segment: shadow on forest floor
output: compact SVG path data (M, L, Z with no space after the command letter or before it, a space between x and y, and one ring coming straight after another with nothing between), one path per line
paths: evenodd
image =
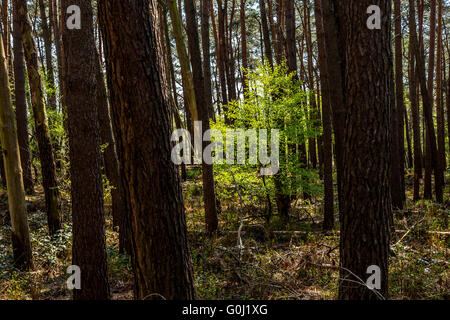
M339 254L339 234L338 229L328 234L321 233L321 195L307 204L300 200L291 211L291 220L287 227L282 227L275 216L269 225L265 220L266 205L242 203L243 227L241 235L242 247L238 246L238 235L239 221L238 210L239 200L237 196L221 200L220 227L221 232L210 240L200 230L204 230L200 180L198 174L192 174L191 179L183 184L190 244L194 268L197 294L200 299L333 299L337 298ZM408 175L406 180L408 201L404 210L395 212L396 233L392 235L390 258L390 299L450 299L450 239L448 230L445 226L445 216L450 214L450 185L446 191L446 203L441 205L428 201L411 202L412 176ZM31 272L20 272L13 268L9 234L6 193L0 191L0 242L0 299L71 299L71 293L66 287L66 267L71 264L71 226L68 201L65 201L64 229L53 241L47 236L46 220L42 193L38 191L35 196L27 198L35 270ZM112 299L132 299L133 277L129 258L119 253L118 244L118 235L112 228L109 205L107 203L107 248Z

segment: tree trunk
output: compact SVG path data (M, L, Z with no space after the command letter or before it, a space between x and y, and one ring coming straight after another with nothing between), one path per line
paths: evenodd
M103 152L103 156L105 167L105 173L112 187L111 193L112 201L112 205L113 227L119 227L120 250L122 253L126 251L129 252L130 247L129 240L129 231L126 225L126 203L125 205L126 198L123 189L122 182L120 178L119 164L116 147L116 141L112 124L108 102L107 92L104 80L104 75L100 63L100 58L96 49L95 51L97 64L95 65L96 69L97 107L97 113L100 133L101 145L106 146Z
M443 17L442 13L443 9L443 5L442 1L438 1L438 13L437 17L438 21L437 34L437 56L436 79L436 96L437 130L437 146L441 172L439 172L439 177L441 180L442 187L445 183L444 178L444 173L446 166L445 138L445 119L443 103L442 87L443 79L442 74L443 42L442 31L443 33L442 22Z
M208 103L206 100L204 84L204 79L202 71L202 64L200 52L198 29L196 15L196 9L193 0L185 0L185 9L188 41L188 45L191 58L191 62L195 93L197 104L199 119L202 124L202 137L210 128L208 110ZM205 210L205 215L206 231L209 236L217 231L218 226L218 222L216 206L213 165L206 163L202 156L202 168L203 194ZM203 151L209 145L209 141L203 141Z
M68 121L68 130L70 150L70 160L73 230L72 263L80 267L81 271L81 290L74 290L74 300L103 300L109 298L109 289L107 273L107 262L105 232L105 221L103 199L99 127L97 112L98 107L97 90L98 61L97 57L94 37L92 8L90 0L76 0L71 2L62 0L63 15L62 20L67 21L68 17L65 8L73 4L79 6L83 13L81 17L81 23L83 27L79 30L70 30L63 27L62 34L63 46L66 53L65 67L67 76L67 93L66 98Z
M332 152L332 130L331 117L330 96L328 82L328 68L326 58L326 53L324 39L323 17L321 0L315 0L314 5L316 29L318 46L319 65L320 73L320 78L322 98L323 145L323 169L324 191L324 217L323 228L325 231L332 230L334 226L334 204L333 181Z
M346 108L344 102L344 74L345 62L339 46L340 46L338 39L339 25L336 19L336 9L332 0L322 0L324 30L325 46L328 74L328 87L330 91L330 99L335 140L335 154L336 162L337 180L339 203L340 210L343 202L342 195L343 156L343 144L345 124L345 112Z
M236 93L235 64L235 60L233 54L233 47L232 43L233 35L233 24L236 0L232 0L232 5L230 15L230 22L228 26L227 17L227 6L228 2L226 0L225 5L224 13L225 21L225 25L226 35L225 33L226 53L227 57L226 60L226 70L227 78L228 96L229 100L233 101L237 99Z
M269 30L267 21L267 17L265 5L265 0L259 0L260 12L261 18L261 22L263 34L264 50L264 57L268 64L269 63L270 67L273 68L273 61L272 48L270 38Z
M9 212L12 226L11 232L14 261L14 265L18 268L26 271L33 268L32 255L27 218L24 187L22 177L22 172L20 162L20 157L14 113L11 102L7 61L3 46L3 41L0 36L0 136L2 143L2 152L6 176Z
M336 2L340 29L341 42L345 61L345 102L347 113L345 128L344 148L343 201L341 218L340 261L339 299L378 299L377 295L360 282L357 277L366 280L368 267L375 265L380 268L380 287L379 293L386 297L388 290L388 264L389 234L388 223L391 211L389 178L390 174L390 115L393 109L390 96L391 87L392 65L390 61L391 51L390 34L391 0L381 0L377 2L384 14L381 30L369 30L366 25L366 10L373 3L369 0L350 0Z
M450 63L448 63L449 68L448 77L447 97L447 123L448 135L449 145L448 147L450 151ZM450 56L450 52L449 50L449 54Z
M46 63L46 71L45 73L47 78L46 82L48 86L47 91L47 97L49 106L52 110L56 110L57 105L56 101L55 88L55 83L53 65L52 60L52 34L51 25L48 24L44 2L44 0L39 0L39 7L41 22L42 34L44 42L45 57Z
M307 56L308 86L310 91L309 95L310 109L310 119L311 125L315 130L319 124L318 121L318 114L314 83L313 66L313 58L312 47L311 30L310 17L309 0L303 0L304 6L304 17L305 34ZM315 170L317 167L317 159L316 140L317 139L313 138L308 139L309 162L312 166ZM288 0L285 5L289 5L292 0Z
M405 168L404 167L405 156L404 147L404 112L403 85L402 33L401 24L401 5L400 1L394 1L395 51L395 109L393 115L393 123L391 152L392 156L391 185L391 190L392 204L395 209L402 209L405 200L404 177Z
M241 35L242 67L242 85L244 94L244 98L246 93L248 91L247 78L248 67L247 50L247 41L246 36L247 32L246 27L246 0L241 0L240 7L240 25Z
M58 8L59 8L57 0L50 0L50 24L52 28L54 39L55 49L56 47L57 65L58 72L59 88L60 97L62 100L63 92L63 88L62 84L63 82L62 61L62 55L61 42L60 29L58 21Z
M410 135L411 129L411 124L408 117L408 113L405 107L404 113L405 131L406 135L407 149L408 156L407 154L407 169L409 169L413 168L413 159L412 152L411 133Z
M205 98L207 103L208 109L209 118L215 119L215 115L214 111L212 98L211 63L210 40L209 6L212 6L211 0L201 0L201 33L202 39L203 61L204 82L205 92Z
M277 15L276 30L277 38L275 43L274 43L277 48L276 52L279 53L275 56L276 62L279 66L282 62L284 57L283 58L284 48L284 36L283 32L284 22L284 14L283 1L285 0L276 0L276 17Z
M13 30L14 50L14 69L15 83L14 87L15 97L15 103L17 127L17 131L20 153L22 172L23 170L23 179L25 190L28 194L33 194L34 192L29 142L28 121L27 112L26 95L25 76L24 55L20 28L17 14L14 14L14 26Z
M181 21L180 14L178 11L177 5L175 0L169 0L168 3L169 10L172 23L173 32L176 44L176 47L180 63L183 82L183 85L188 103L189 110L192 118L192 122L197 121L198 119L198 114L197 105L192 74L190 70L188 53L184 42Z
M431 163L434 170L435 180L436 200L441 204L443 200L443 193L441 181L443 181L438 177L440 170L440 161L437 152L436 139L433 121L430 95L427 86L425 75L425 65L423 55L421 54L419 44L417 40L415 17L415 9L413 0L410 0L410 10L413 10L413 14L410 15L410 27L416 63L416 72L419 78L421 91L423 99L423 106L425 119L429 140Z
M416 83L417 76L415 70L414 49L412 39L412 35L410 32L409 39L409 89L412 118L413 130L414 158L414 173L413 200L417 202L420 198L420 180L422 177L422 152L420 132L419 100L419 98L417 95L417 81ZM410 10L410 14L412 14L412 10Z
M188 246L184 207L180 182L176 167L171 160L171 136L170 108L162 89L163 79L159 63L154 23L149 13L149 0L102 0L98 2L100 24L105 43L105 47L113 120L120 133L117 144L123 184L127 198L127 209L130 219L132 239L132 255L135 278L135 297L141 299L161 298L185 300L194 298L193 274L190 254Z
M15 12L17 13L20 26L26 62L27 62L28 76L30 85L35 126L40 156L43 181L49 230L50 234L54 235L57 230L61 229L60 210L60 199L56 176L55 164L48 125L41 78L35 44L32 33L31 24L28 15L27 0L14 0Z
M227 90L228 81L227 80L227 65L228 65L226 41L226 29L225 24L226 16L226 1L225 6L222 4L222 0L217 0L218 10L218 37L219 42L218 44L220 56L219 73L221 85L222 98L222 102L224 110L225 116L225 121L228 125L230 122L227 112L228 108L226 106L231 98L228 95L229 90Z
M436 0L430 0L430 32L428 69L427 86L430 101L429 102L431 109L431 113L433 113L434 99L434 85L435 63L435 46L436 42L435 38L436 34ZM431 140L430 133L427 126L426 131L426 143L425 174L425 178L424 199L432 199L432 169ZM425 112L427 112L424 107L424 117L426 117Z

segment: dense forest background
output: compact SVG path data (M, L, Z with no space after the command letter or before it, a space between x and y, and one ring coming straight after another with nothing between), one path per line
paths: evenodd
M449 299L450 131L450 1L444 0L100 0L1 0L0 34L0 141L3 157L0 166L0 299ZM250 161L250 140L245 140L245 130L279 132L278 170L272 175L261 174L271 164ZM211 163L193 150L196 134L207 135L210 129L225 135L229 129L239 130L236 149L225 143L226 161ZM174 163L173 148L177 144L183 148L183 162ZM227 162L239 153L239 147L245 147L243 163ZM257 144L271 147L275 138L272 133ZM173 136L175 128L184 129L184 136ZM200 138L202 150L211 143ZM81 270L81 289L75 277Z

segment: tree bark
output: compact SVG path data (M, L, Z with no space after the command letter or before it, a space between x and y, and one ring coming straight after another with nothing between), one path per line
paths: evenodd
M412 39L416 64L416 72L419 79L422 96L424 113L427 131L429 138L430 153L432 166L434 171L435 179L436 200L441 204L443 200L443 193L441 181L443 181L438 177L440 170L440 163L437 151L435 130L433 122L431 102L430 95L427 86L425 75L425 64L423 56L420 51L419 44L417 40L415 16L415 9L413 0L410 0L410 10L414 10L410 17L410 31L412 35ZM425 193L424 196L426 198Z
M355 276L366 280L368 267L374 265L380 268L381 288L378 292L386 297L388 290L388 264L389 234L388 223L391 211L389 178L390 174L390 115L393 109L390 96L391 87L392 65L390 61L391 51L390 34L391 0L381 0L377 2L383 13L381 30L369 30L366 25L366 10L373 3L369 0L336 1L338 17L340 24L340 36L345 62L345 104L347 112L345 127L344 147L343 202L341 218L340 261L339 299L379 299L376 295L363 284L349 281L359 281Z
M247 91L248 91L247 78L248 67L247 50L247 41L246 36L247 32L246 27L246 0L241 0L240 7L240 25L241 35L242 67L242 84L244 95L244 97Z
M46 66L45 75L46 73L48 87L47 90L47 97L49 106L52 110L56 110L57 107L55 91L55 82L53 65L52 60L53 60L52 53L52 34L51 25L48 24L44 2L44 0L39 0L39 7L41 22L42 34L44 42L44 46Z
M400 1L394 1L394 17L395 49L395 109L393 114L392 147L392 151L391 190L392 204L395 209L402 209L405 200L404 161L405 163L404 140L404 115L403 78L402 36L401 21L401 5Z
M154 22L149 13L149 0L100 0L98 4L100 24L104 38L113 120L120 133L117 143L123 183L127 199L127 210L129 214L132 238L132 255L135 278L135 297L141 299L163 298L185 300L195 298L191 258L188 246L184 207L180 182L176 167L171 160L171 128L169 105L163 92L163 83L157 48Z
M431 109L431 113L433 113L434 99L434 86L435 64L436 30L436 0L430 0L430 20L429 55L428 66L427 87L430 101L429 102ZM425 178L424 199L432 199L432 179L431 177L433 168L432 167L432 161L431 140L430 133L427 126L426 131L426 141L425 145L426 149L425 168ZM425 113L427 112L424 107L424 117L426 117Z
M324 38L323 17L321 0L314 0L315 18L317 38L319 62L322 103L323 142L323 169L324 191L324 218L323 227L324 231L332 230L334 226L334 203L333 180L332 151L332 126L330 100L330 90L328 84L328 70Z
M215 115L212 98L211 65L210 39L209 7L212 6L211 0L201 0L201 35L202 39L203 61L204 84L205 90L205 96L208 108L209 117L212 119L215 119Z
M442 86L443 81L442 76L443 45L443 39L442 35L443 29L442 25L443 13L443 5L442 1L438 1L438 12L437 17L438 21L437 28L437 53L436 76L436 103L437 125L437 141L438 155L440 162L440 166L441 172L439 172L439 177L441 180L442 187L445 183L444 177L444 173L446 166L445 138L445 119L443 103Z
M60 29L58 19L58 8L59 8L57 0L50 0L50 24L52 28L53 33L57 59L57 65L59 85L59 90L61 101L63 94L63 87L62 83L63 83L62 60L62 55L61 42Z
M192 75L189 64L189 59L186 47L184 42L180 14L178 11L177 5L175 0L169 0L168 3L169 10L172 23L173 32L176 44L176 47L180 63L183 82L183 85L188 103L189 110L192 118L192 122L197 121L198 119L198 112L193 80Z
M191 62L195 93L197 104L199 119L202 124L202 137L210 128L208 110L208 103L206 100L204 84L204 79L202 71L202 64L200 52L198 29L197 23L195 6L193 0L185 0L185 9L188 41L188 45L191 58ZM207 234L211 235L217 231L218 226L218 222L216 206L213 165L206 163L202 156L202 168L203 194L205 210L205 221ZM203 141L203 151L209 145L209 141Z
M410 32L409 39L409 91L411 108L413 129L414 158L414 175L413 198L414 201L418 201L420 198L420 180L422 177L422 152L420 132L419 100L419 98L417 95L417 81L416 83L417 76L415 71L415 67L414 50L412 39L412 35ZM410 10L410 14L412 14L412 10Z
M25 76L24 55L20 28L17 14L14 14L13 36L14 44L14 70L15 82L14 86L15 96L15 103L17 127L17 131L20 153L21 165L23 173L23 179L25 190L28 194L33 194L34 192L29 141L28 123L26 97Z
M98 104L97 95L97 89L98 62L95 45L91 1L87 0L62 0L63 21L67 21L68 17L66 10L68 6L74 4L80 7L82 12L81 19L82 29L69 30L66 26L62 31L63 48L66 53L65 67L67 76L67 92L66 99L68 119L68 130L70 150L71 191L72 199L73 234L72 263L80 267L81 271L81 290L74 290L74 300L103 300L109 298L109 289L107 273L107 263L102 182L99 125L97 115Z
M273 61L272 48L267 20L267 17L265 4L265 0L259 0L260 12L261 18L261 22L263 34L264 50L264 57L269 64L272 69L273 67Z
M35 126L40 156L43 181L49 230L50 234L54 235L57 230L61 229L60 208L60 197L56 177L55 163L48 125L41 78L35 44L32 33L31 24L28 15L27 3L26 0L14 0L15 12L17 13L20 26L27 67L32 99L33 113L34 114Z
M327 56L328 80L328 87L330 91L330 99L335 140L335 153L339 204L340 212L343 201L342 196L343 155L343 144L345 124L345 112L346 108L344 102L344 73L345 63L338 39L339 25L337 18L334 1L330 0L322 0L324 31L326 58Z
M33 268L32 255L27 218L24 187L22 177L22 172L20 162L20 157L15 119L11 101L10 92L7 60L3 46L3 41L0 36L0 136L2 143L2 159L5 168L7 188L9 212L11 220L11 230L14 264L18 268L25 271Z

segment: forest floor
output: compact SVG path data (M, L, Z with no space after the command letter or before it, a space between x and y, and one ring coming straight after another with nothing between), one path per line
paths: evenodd
M265 223L266 205L240 203L239 197L221 199L220 234L209 240L200 230L204 229L201 193L201 180L198 172L192 171L189 180L183 184L190 244L194 267L197 295L201 299L335 299L337 295L339 268L339 231L327 234L321 233L321 196L306 204L299 200L291 212L291 220L288 227L282 227L275 216L269 224ZM447 184L445 204L439 205L430 201L412 202L412 178L409 174L406 179L408 200L404 210L395 212L396 231L391 240L389 287L389 299L450 299L450 232L445 227L445 220L450 216L450 184ZM71 293L66 287L66 269L71 263L71 228L69 204L67 199L63 202L64 214L64 228L56 239L51 240L47 234L46 219L42 192L38 189L35 196L27 197L32 244L35 267L32 272L20 272L13 267L8 222L6 193L3 189L0 193L0 233L0 300L9 299L71 299ZM129 258L119 253L117 232L112 230L111 219L108 211L107 224L107 247L110 285L113 299L133 299L133 277ZM242 221L242 233L237 232ZM447 178L450 182L450 171Z

